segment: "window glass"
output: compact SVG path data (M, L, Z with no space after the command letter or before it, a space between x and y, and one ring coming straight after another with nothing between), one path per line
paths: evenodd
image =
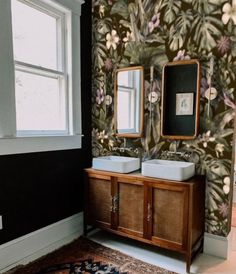
M14 56L14 60L23 62L56 70L58 69L57 60L57 20L55 17L40 11L38 9L34 8L16 0L12 0L12 14L13 34Z
M66 130L65 107L65 96L59 92L60 80L24 72L16 71L16 85L15 89L16 93L16 114L17 130L36 130L40 131L55 130L61 131L62 130Z
M133 120L134 114L134 105L133 101L135 101L132 99L134 95L134 90L128 88L124 88L120 87L118 93L119 94L118 99L117 108L118 106L118 114L119 112L118 119L118 129L123 129L127 130L129 129L133 130L134 126L134 118Z

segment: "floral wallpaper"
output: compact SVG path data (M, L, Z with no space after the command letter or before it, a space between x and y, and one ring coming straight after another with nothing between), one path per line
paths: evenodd
M207 179L206 190L206 213L205 230L210 233L226 237L230 230L232 188L231 175L233 133L235 109L236 65L236 0L156 0L93 0L92 12L93 16L93 51L92 56L93 64L92 73L93 77L92 116L93 156L110 155L122 155L140 157L144 160L152 158L167 158L166 150L175 150L185 152L191 157L185 160L175 154L171 159L192 161L196 164L198 174L205 174ZM202 67L200 111L200 131L197 138L189 141L171 140L161 139L160 132L161 71L164 64L170 60L199 59ZM145 69L145 130L143 138L133 139L116 138L114 130L114 72L118 68L132 65L142 65ZM150 66L154 66L154 81L152 86L150 82Z

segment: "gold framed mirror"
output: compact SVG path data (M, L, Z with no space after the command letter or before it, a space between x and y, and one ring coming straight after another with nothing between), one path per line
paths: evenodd
M115 117L115 128L117 136L121 137L125 137L134 138L141 137L143 134L144 104L144 70L142 66L136 66L134 67L129 67L118 69L116 70L115 77L114 93L115 105L114 111Z
M166 139L187 140L196 138L199 130L199 117L200 95L200 79L201 81L200 72L201 70L199 61L195 59L188 60L169 62L163 67L162 80L162 99L161 122L161 136Z

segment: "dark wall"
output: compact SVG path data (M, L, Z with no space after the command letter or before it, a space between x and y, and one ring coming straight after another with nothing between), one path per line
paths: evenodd
M90 33L91 25L91 4L87 2L82 6L81 29L82 52L81 56L82 70L82 126L84 135L82 149L76 150L59 151L0 156L0 213L3 217L3 230L0 230L0 244L4 243L48 225L82 211L83 207L83 168L91 165L91 89L90 85L91 81L91 37Z

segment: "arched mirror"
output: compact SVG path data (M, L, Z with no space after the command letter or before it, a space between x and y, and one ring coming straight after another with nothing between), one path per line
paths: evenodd
M143 107L144 97L144 76L143 67L139 66L131 67L119 69L116 71L115 84L115 127L117 136L122 137L127 137L134 138L141 137L143 133L143 119L144 111Z

